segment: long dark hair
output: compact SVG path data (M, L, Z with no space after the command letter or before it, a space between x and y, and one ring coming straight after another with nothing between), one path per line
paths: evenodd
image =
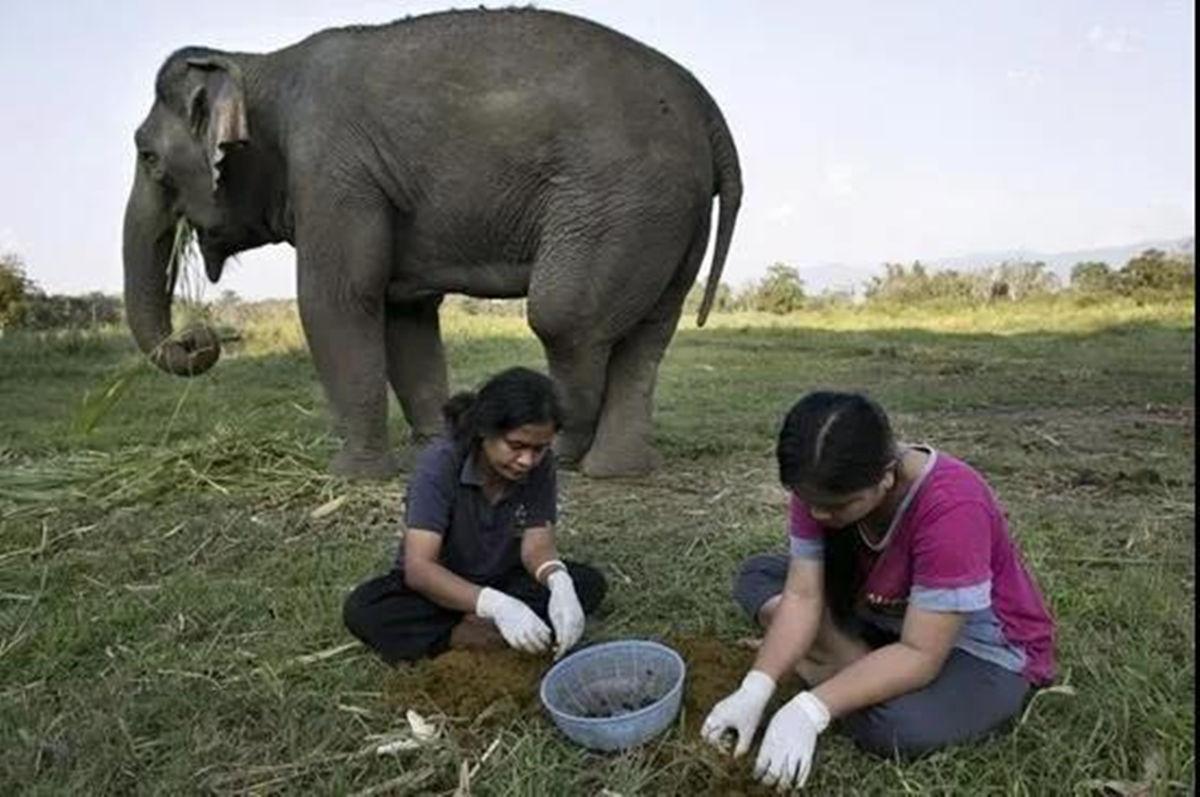
M491 377L476 391L463 391L452 396L442 408L447 433L455 442L461 454L469 453L483 438L496 436L528 424L552 423L556 432L561 428L563 419L562 406L553 382L546 375L525 367L513 367Z
M789 410L780 429L776 451L781 484L790 489L800 486L829 495L846 495L878 484L896 458L896 445L889 420L881 407L869 397L857 393L819 391L806 394ZM858 570L859 534L843 531L826 535L824 543L824 596L834 618L843 624L851 617L862 580Z

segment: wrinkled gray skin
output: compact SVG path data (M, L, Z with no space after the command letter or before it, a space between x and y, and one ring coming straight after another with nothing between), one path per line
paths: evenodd
M483 297L528 297L528 316L566 401L567 419L559 439L559 457L594 476L645 474L658 460L651 444L651 409L657 371L707 247L713 197L721 196L714 259L699 320L703 324L725 259L741 196L740 171L732 138L714 101L688 72L656 51L602 26L564 14L530 10L446 12L380 26L325 30L280 51L253 55L190 47L170 55L157 76L154 106L135 134L139 160L124 223L125 298L129 324L139 346L163 369L176 374L200 374L215 363L220 349L210 329L171 330L170 307L173 276L166 273L173 231L180 215L195 227L209 279L217 281L228 256L263 244L287 241L297 249L298 307L311 354L346 441L332 468L344 475L382 477L396 472L396 460L387 442L386 392L389 381L418 440L438 432L448 384L437 309L446 292Z

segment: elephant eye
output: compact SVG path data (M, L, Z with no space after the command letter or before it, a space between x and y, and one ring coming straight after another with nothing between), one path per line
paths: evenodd
M159 159L156 153L149 151L143 151L138 154L146 165L152 167L158 163Z

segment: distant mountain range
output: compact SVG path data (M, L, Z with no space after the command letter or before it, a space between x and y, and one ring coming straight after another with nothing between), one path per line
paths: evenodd
M1048 253L1019 249L971 254L927 261L929 265L938 268L968 270L995 265L1005 261L1044 262L1049 268L1065 278L1069 275L1071 267L1080 262L1093 261L1104 262L1114 269L1122 267L1133 257L1148 249L1156 249L1171 253L1194 253L1194 235L1180 238L1151 240L1126 245L1053 253Z
M1133 257L1148 249L1154 248L1170 253L1194 253L1194 236L1189 235L1181 238L1149 240L1124 245L1049 253L1026 249L1017 249L970 253L951 257L921 258L923 264L934 270L952 269L960 271L968 271L994 266L1006 261L1043 262L1066 283L1069 278L1071 268L1078 263L1088 261L1104 262L1114 269L1122 267ZM819 292L827 289L860 291L863 283L875 275L882 273L882 264L864 264L828 263L799 268L800 275L808 289Z

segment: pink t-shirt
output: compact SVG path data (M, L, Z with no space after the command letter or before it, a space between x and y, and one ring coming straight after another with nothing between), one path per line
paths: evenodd
M1054 625L1035 582L1025 568L1008 532L1005 514L984 479L968 465L948 455L918 445L931 455L924 471L902 504L885 547L878 554L862 547L861 572L867 573L858 602L862 619L898 634L908 604L932 611L951 611L967 613L967 621L954 647L1019 673L1038 686L1054 679ZM813 520L804 503L792 496L788 521L793 557L821 558L826 533L858 534L854 527L831 532Z

